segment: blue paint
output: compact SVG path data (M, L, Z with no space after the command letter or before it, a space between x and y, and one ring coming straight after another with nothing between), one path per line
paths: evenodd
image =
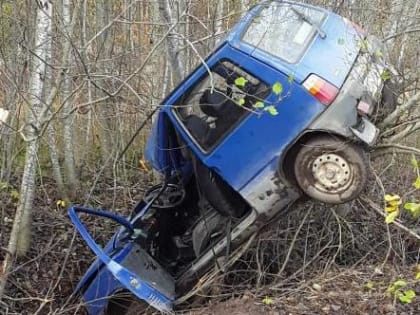
M152 305L157 309L163 312L168 312L172 310L173 300L165 296L151 285L120 264L123 259L129 254L132 248L132 243L128 242L124 246L115 257L111 258L103 249L98 246L83 224L78 216L78 213L85 213L92 214L113 219L117 222L127 226L132 224L124 218L104 211L88 209L80 207L71 207L69 210L69 216L75 227L91 249L106 268L99 271L97 275L85 292L84 297L90 309L90 314L99 314L104 307L104 303L101 300L109 296L118 289L123 288L128 290L136 296Z

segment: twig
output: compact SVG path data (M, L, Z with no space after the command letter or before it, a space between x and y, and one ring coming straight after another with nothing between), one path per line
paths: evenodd
M190 298L195 295L199 292L208 287L214 282L217 276L220 272L220 269L215 268L203 276L195 287L183 296L176 300L175 304L182 304ZM229 259L224 266L224 269L226 269L234 264L248 249L251 245L255 239L257 234L253 234L245 244L240 247L231 255Z
M377 150L390 150L394 149L395 150L390 153L394 153L396 148L398 153L408 153L412 154L413 153L419 155L420 155L420 149L418 149L414 147L407 146L396 144L382 144L380 145L379 145L374 148L374 152Z
M407 110L410 108L415 106L420 100L420 92L417 92L416 94L412 96L409 100L400 106L397 107L379 126L380 129L383 129L388 126L396 122L401 115L402 114Z
M360 199L365 202L374 210L380 215L386 219L386 215L380 206L370 199L366 197L361 197ZM393 223L396 227L418 240L420 240L420 235L405 226L397 219Z
M313 208L313 205L311 205L304 217L298 228L295 233L291 243L288 250L286 257L282 265L277 274L277 275L281 275L284 271L290 258L290 257L298 236L307 219Z
M327 244L320 249L316 255L305 264L298 270L284 280L279 283L275 284L274 286L270 287L270 289L275 291L280 290L280 287L286 282L296 277L300 272L306 268L316 260L321 254L323 252L330 247L330 246L333 242L333 240L330 240Z

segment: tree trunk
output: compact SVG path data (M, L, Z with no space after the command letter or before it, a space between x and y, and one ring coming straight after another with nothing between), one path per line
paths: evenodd
M112 2L107 0L102 0L97 2L96 7L96 17L99 28L96 32L103 32L98 36L97 43L97 59L99 62L98 70L104 74L108 74L111 72L106 61L105 60L110 57L112 45L110 34L110 28L108 26L110 19L110 11L112 6ZM110 165L110 157L112 154L112 133L111 106L108 100L106 100L97 106L97 110L99 125L101 132L99 135L100 147L102 154L102 161L103 165ZM111 175L111 167L105 167L104 173L107 178ZM104 91L97 90L100 96L104 96ZM103 80L99 85L104 88Z
M26 133L27 143L25 163L20 192L20 199L16 210L15 217L8 245L8 251L3 262L0 272L0 299L2 298L7 280L8 275L11 269L13 256L17 253L22 255L28 250L30 239L30 219L34 194L36 175L37 156L40 141L41 117L43 110L43 106L41 101L44 82L42 78L45 76L46 68L45 60L47 59L51 36L51 28L52 4L47 0L38 0L39 7L37 15L36 35L36 39L32 69L29 93L30 104L31 108L26 111Z
M56 141L57 139L55 130L53 124L49 123L47 127L47 141L50 153L51 165L53 176L57 186L57 191L59 194L60 198L67 199L68 197L67 190L64 184L64 181L62 176L61 167L59 159L58 147Z
M71 96L71 82L68 74L65 74L62 91L63 107L62 115L63 129L64 157L64 163L65 167L68 191L75 193L77 186L77 179L75 167L74 146L74 140L75 118L72 111L73 107L73 100ZM70 0L63 0L63 4L62 11L64 28L63 31L65 37L65 41L71 42L71 23Z
M84 168L87 164L88 152L87 148L91 147L91 139L93 120L92 110L88 108L85 126L87 127L84 133L84 143L82 144L83 150L82 149L79 157L80 165L78 172L78 177L81 178ZM86 45L87 41L88 23L88 0L83 0L83 8L81 12L81 46L86 48L81 51L81 55L86 65L86 70L88 73L91 71L90 66L90 62L88 53ZM91 103L93 99L93 88L91 80L87 80L87 97L88 103Z
M63 178L60 164L59 157L56 134L53 123L53 121L46 126L47 130L47 137L46 142L48 143L48 147L50 155L52 174L57 186L57 190L61 198L67 198L67 194ZM46 94L47 96L53 89L53 69L47 66L43 75L42 90L42 95L40 99L47 100ZM52 59L52 38L51 29L49 35L48 33L49 40L43 44L44 57L41 61L46 61L47 64L53 64ZM40 119L40 125L42 129L43 121L45 117L42 117L45 113L42 112L37 115ZM51 104L47 103L48 115L52 116L53 112L53 107L52 109ZM52 19L51 15L48 16Z
M167 39L167 52L170 62L172 66L173 75L175 79L174 81L177 83L184 78L185 72L185 63L182 59L181 54L179 50L179 45L176 32L173 31L168 34ZM169 26L166 27L170 28L177 23L176 19L173 16L173 11L170 5L169 0L159 0L159 10L162 18L164 22Z

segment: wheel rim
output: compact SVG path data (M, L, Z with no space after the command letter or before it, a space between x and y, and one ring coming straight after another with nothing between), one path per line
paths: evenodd
M331 153L327 153L319 156L313 161L311 170L314 181L314 186L320 191L331 194L338 194L345 191L351 183L353 178L353 171L346 159L336 154Z

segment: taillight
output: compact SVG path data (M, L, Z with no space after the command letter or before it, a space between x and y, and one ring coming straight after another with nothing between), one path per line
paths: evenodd
M309 92L311 94L315 97L322 103L325 105L329 105L336 97L339 91L337 88L323 79L313 74L304 81L303 85Z

